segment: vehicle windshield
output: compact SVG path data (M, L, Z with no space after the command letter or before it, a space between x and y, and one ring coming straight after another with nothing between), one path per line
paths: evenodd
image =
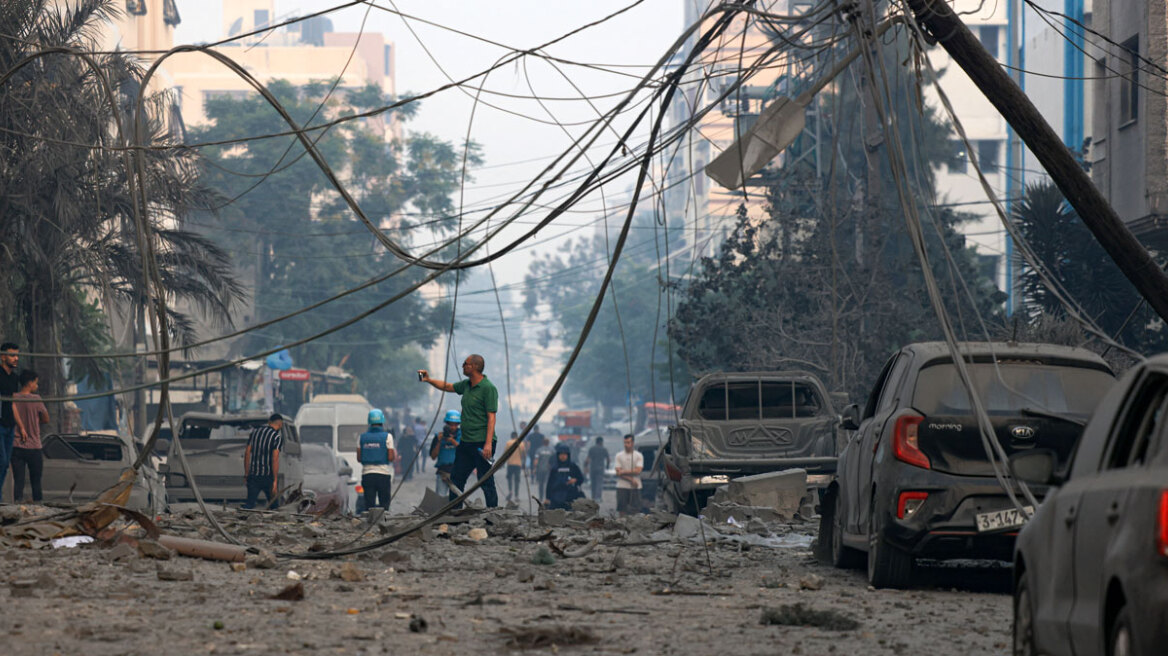
M359 437L367 430L367 426L363 424L361 425L340 425L337 429L337 450L343 452L356 452L358 449Z
M331 425L304 425L299 428L300 439L303 444L322 444L327 446L331 449L333 445L333 430Z
M1115 380L1108 372L1092 368L1034 363L1001 363L996 366L989 362L968 364L977 392L990 415L1022 414L1024 408L1083 418L1090 416L1098 402ZM972 413L968 394L961 381L956 368L951 362L927 367L920 372L914 393L913 407L926 415L967 415Z
M305 474L326 474L335 473L336 467L334 456L331 449L327 449L307 447L302 450L302 461Z
M190 424L184 425L181 435L183 441L194 439L227 440L247 440L253 428L264 424L263 420L251 425L245 424L221 424L210 426L206 425Z

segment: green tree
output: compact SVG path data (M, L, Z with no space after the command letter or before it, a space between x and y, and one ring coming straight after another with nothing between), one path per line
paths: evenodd
M940 331L926 293L921 268L906 231L883 150L870 151L857 120L863 114L853 85L845 84L820 104L824 117L822 144L830 144L825 176L819 177L808 149L815 146L803 137L790 149L786 167L765 173L767 220L752 220L741 207L736 225L715 256L703 258L695 275L686 285L669 329L691 371L804 369L819 375L831 389L862 398L888 356L905 343L940 337ZM925 218L927 250L958 330L974 340L981 336L976 316L994 319L1003 299L956 228L970 217L939 207L933 192L933 168L958 156L947 125L918 100L909 78L904 76L893 90L893 111L902 127L915 175L910 185ZM859 173L867 170L869 156L879 157L882 183L864 203L865 187Z
M353 215L294 136L209 148L205 175L231 200L208 233L231 250L240 265L250 267L254 276L255 321L268 320L308 305L402 266ZM433 240L450 233L457 223L451 195L461 181L463 151L428 134L415 134L400 140L382 138L384 129L392 133L392 121L409 119L417 104L395 114L344 122L324 132L311 133L316 145L371 220L398 241L409 243L412 234L419 253ZM366 319L316 342L292 349L296 365L319 370L341 364L359 379L361 389L374 403L399 406L424 393L410 372L426 362L420 347L429 347L450 323L449 308L416 292ZM416 267L365 290L252 335L239 345L243 350L257 350L311 335L360 312L425 277L428 272ZM392 102L376 85L333 89L332 82L316 82L299 88L285 81L273 81L267 87L297 122L306 127ZM287 126L267 101L254 94L244 97L219 97L206 100L205 110L212 123L194 131L192 141L216 141L287 130ZM477 148L471 143L465 160L470 167L480 162Z
M170 326L179 344L192 340L194 317L173 308L191 306L225 325L242 290L233 276L228 256L210 241L184 228L187 217L211 207L218 197L199 178L195 153L167 148L144 150L145 190L151 202L141 231L132 211L138 200L131 192L132 171L123 152L102 147L118 144L118 119L130 126L143 70L131 56L117 53L95 55L97 70L72 54L52 54L20 69L0 91L0 257L6 276L0 295L0 313L4 335L36 352L99 352L112 344L107 318L115 311L142 333L144 286L139 238L142 231L154 242L170 309ZM29 54L55 47L95 50L94 38L118 9L112 0L80 0L64 4L40 0L18 0L0 3L0 70L7 71ZM164 120L174 104L168 93L146 94L145 146L169 146L175 143ZM22 363L40 371L43 391L51 396L63 393L64 371L58 358L36 358ZM76 375L95 372L90 366L77 368Z

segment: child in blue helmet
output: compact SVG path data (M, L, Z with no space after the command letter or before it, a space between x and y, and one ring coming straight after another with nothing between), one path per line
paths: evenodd
M450 410L445 414L443 430L435 435L430 446L430 457L435 460L435 492L439 495L445 497L449 495L449 478L455 459L456 449L461 439L461 413L456 410Z
M584 496L580 486L584 477L578 466L570 458L570 446L562 443L555 446L556 459L552 464L547 480L545 492L545 508L569 510L573 501Z

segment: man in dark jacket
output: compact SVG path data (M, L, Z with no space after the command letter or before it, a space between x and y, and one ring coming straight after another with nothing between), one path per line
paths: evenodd
M570 447L565 444L558 444L555 448L556 460L552 465L547 479L545 493L545 507L551 509L570 509L573 501L584 496L580 488L583 477L581 470L570 458Z

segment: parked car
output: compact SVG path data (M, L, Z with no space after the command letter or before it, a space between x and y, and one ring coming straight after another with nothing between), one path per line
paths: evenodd
M1104 397L1086 429L1068 468L1054 452L1043 450L1015 455L1010 462L1017 477L1037 483L1055 485L1018 537L1014 554L1014 654L1141 656L1165 653L1168 642L1168 355L1160 355L1136 366Z
M308 512L322 512L334 503L339 510L347 513L349 506L351 468L327 446L319 444L303 444L301 456L304 472L304 483L303 492L306 498L311 498L312 502L304 509Z
M246 500L246 476L243 458L249 435L253 428L266 424L270 415L263 413L228 415L200 412L189 412L181 418L177 440L172 441L168 457L166 487L172 501L194 501L195 497L177 451L180 442L195 481L205 501L212 502L241 502ZM289 418L285 418L282 430L283 446L280 456L277 489L283 495L302 486L304 478L298 433Z
M883 368L864 407L848 405L841 421L842 428L855 431L840 456L837 480L826 490L821 507L820 555L839 567L860 566L866 551L869 583L877 587L910 586L916 557L940 559L979 558L1010 560L1016 534L1026 517L1011 502L994 474L969 397L944 342L909 344L893 356ZM960 343L960 349L998 441L1008 455L1037 448L1049 450L1064 464L1082 434L1082 427L1115 379L1103 359L1084 349L1043 344ZM1040 486L1033 491L1040 499L1045 490Z
M138 452L130 439L115 432L50 433L42 438L44 464L42 488L45 501L84 503L94 499L117 482L124 471L132 466ZM150 459L147 459L136 478L127 507L153 517L165 511L167 506L166 490Z
M353 485L358 485L362 474L361 467L356 458L359 436L368 429L367 417L373 407L363 396L355 394L321 394L313 397L312 401L301 406L296 415L295 428L304 444L325 444L348 462L353 472L351 479ZM350 496L349 512L358 512L358 493Z
M670 428L668 441L661 451L662 463L659 493L666 509L696 514L716 488L737 477L795 468L807 469L810 483L827 483L835 470L837 453L836 426L838 419L824 385L813 373L795 372L774 372L714 373L704 376L693 385L684 404L678 425Z

